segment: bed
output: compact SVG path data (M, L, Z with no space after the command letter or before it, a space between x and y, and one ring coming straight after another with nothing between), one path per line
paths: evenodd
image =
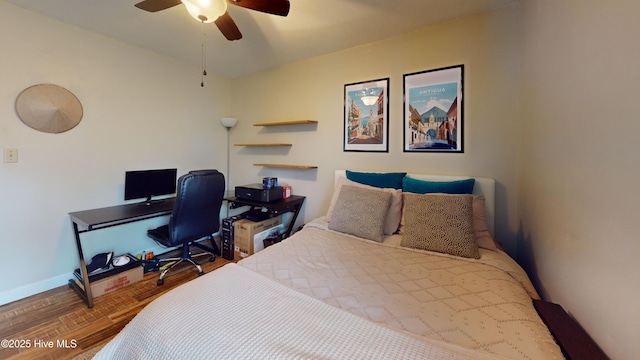
M329 209L325 215L311 221L289 238L253 255L198 278L167 293L147 306L110 342L96 355L95 359L208 359L214 357L240 359L272 358L287 359L563 359L562 353L531 303L538 295L525 273L493 240L495 182L488 178L447 177L418 174L351 172L337 169Z

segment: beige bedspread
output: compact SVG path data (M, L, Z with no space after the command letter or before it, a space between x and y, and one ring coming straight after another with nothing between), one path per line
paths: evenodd
M481 259L467 259L386 245L323 229L308 226L290 238L241 261L240 265L276 280L283 284L338 308L343 309L368 320L417 335L495 354L512 359L563 359L562 353L532 306L532 299L538 297L523 270L504 253L481 249Z
M324 303L235 264L228 264L222 268L198 278L169 292L148 305L110 342L93 359L357 359L493 359L492 355L434 341L388 328Z

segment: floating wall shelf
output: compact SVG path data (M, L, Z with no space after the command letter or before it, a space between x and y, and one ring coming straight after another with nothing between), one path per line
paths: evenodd
M292 121L283 121L279 122L261 123L257 123L253 125L255 126L278 126L287 125L308 124L314 124L318 122L319 121L311 120L296 120Z
M277 164L257 163L259 164L252 164L255 166L269 167L276 168L281 168L300 169L316 169L317 167L318 166L298 165L278 164Z
M292 121L269 122L267 123L257 123L253 126L261 126L266 127L277 126L294 125L311 124L315 124L319 122L315 120L294 120ZM275 168L302 169L316 169L318 166L300 165L277 164L267 163L252 164L256 166ZM235 146L256 147L289 147L293 144L285 143L244 143L242 144L235 144Z
M286 143L246 143L244 144L234 144L234 146L257 147L279 147L292 146L292 144Z

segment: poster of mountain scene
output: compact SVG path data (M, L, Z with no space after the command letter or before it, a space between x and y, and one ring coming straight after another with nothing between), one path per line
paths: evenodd
M404 151L411 151L462 152L462 109L461 105L462 91L462 66L456 67L405 75L405 89L404 136L405 140Z
M388 79L382 79L369 82L345 85L345 114L344 151L388 151L388 93Z

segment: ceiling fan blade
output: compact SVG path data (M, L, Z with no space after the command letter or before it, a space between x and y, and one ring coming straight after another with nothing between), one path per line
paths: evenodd
M290 6L289 0L227 0L228 3L238 6L271 14L283 16L287 16L289 12Z
M135 4L136 7L143 10L151 12L155 12L167 9L174 6L181 4L181 0L145 0Z
M231 41L236 40L240 40L242 37L242 35L233 19L231 17L227 11L216 20L215 19L215 24L226 38Z

